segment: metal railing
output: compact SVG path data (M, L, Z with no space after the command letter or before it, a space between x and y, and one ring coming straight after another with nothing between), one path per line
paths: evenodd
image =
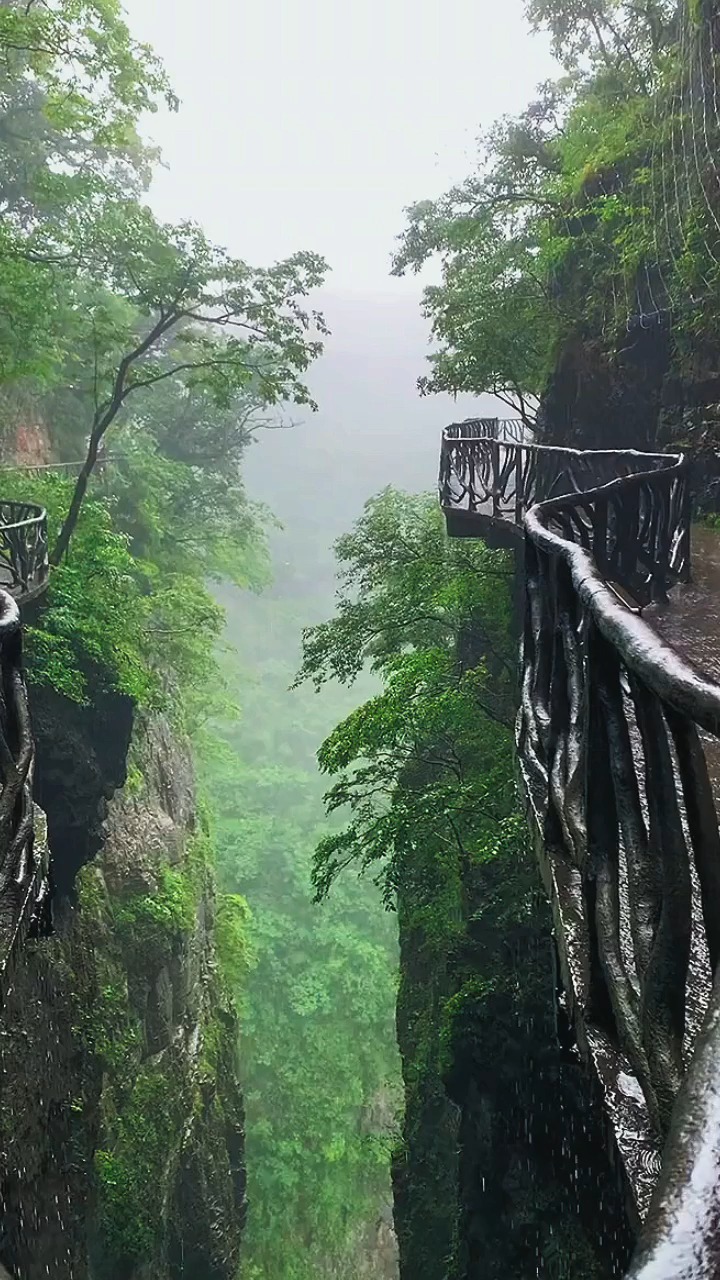
M0 591L0 1002L6 989L11 967L19 945L28 931L45 926L49 902L49 867L46 841L35 839L38 813L33 802L33 781L35 762L35 746L31 728L22 654L22 628L18 604L6 591Z
M0 473L20 473L28 475L39 475L56 474L75 478L86 464L87 458L82 458L70 461L43 463L24 463L4 464L0 465ZM105 452L98 456L93 470L95 475L102 475L108 465L119 460L121 455L110 452Z
M564 984L581 1051L600 1078L639 1221L647 1219L631 1274L643 1280L720 1275L720 990L710 988L720 960L720 833L705 749L706 736L720 737L720 687L683 661L638 614L690 574L690 511L686 465L681 458L624 452L594 454L527 446L451 432L444 439L439 491L451 533L459 511L465 536L502 522L524 529L525 615L517 744L523 787L545 884L552 902Z
M39 595L46 588L49 570L47 516L43 507L32 504L0 500L0 588L8 592L17 600L27 601Z
M5 992L16 953L28 931L45 928L49 907L49 867L46 841L35 839L39 814L33 803L33 780L35 761L35 746L31 729L22 653L22 627L19 606L37 598L46 589L49 573L47 515L42 506L0 499L0 1002Z

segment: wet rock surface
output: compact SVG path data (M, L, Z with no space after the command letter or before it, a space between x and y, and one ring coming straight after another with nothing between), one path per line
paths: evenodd
M560 1272L601 1280L623 1275L632 1244L620 1180L609 1160L601 1098L590 1071L581 1063L568 1019L556 1003L558 975L554 972L551 913L540 891L530 849L516 859L475 866L464 875L464 918L449 917L444 941L436 918L428 928L429 903L437 894L437 886L410 878L400 888L401 980L398 1003L398 1025L407 1103L402 1146L394 1165L395 1221L400 1241L400 1280L482 1280L491 1276L552 1275Z
M72 793L58 794L46 765L45 798L50 802L49 827L61 836L66 873L73 863L72 832L91 814L93 836L77 853L74 878L67 875L57 900L55 937L27 944L17 962L6 1002L0 1041L0 1257L15 1280L235 1280L245 1213L244 1114L237 1074L237 1020L219 979L214 943L215 902L212 876L203 858L189 751L159 716L135 724L128 757L121 760L126 724L121 715L115 736L102 745L97 724L83 737L82 720L69 720L76 751L69 777L85 783L75 812ZM53 707L46 714L42 733L51 732ZM111 761L106 778L101 760Z

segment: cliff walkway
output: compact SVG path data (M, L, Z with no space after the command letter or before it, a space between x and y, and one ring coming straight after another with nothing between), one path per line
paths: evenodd
M35 746L31 731L22 657L21 609L40 597L47 587L49 572L47 516L44 509L36 504L0 500L0 1007L6 991L17 949L26 934L49 928L49 855L44 838L38 838L40 813L33 804L33 779L35 764ZM65 463L0 465L0 490L3 473L38 475L49 472L77 476L84 464L84 459ZM116 455L108 453L98 460L94 473L101 478Z
M20 608L40 596L47 586L49 568L47 518L44 509L32 504L0 500L0 947L0 1004L7 988L13 957L22 938L30 931L42 927L49 909L49 872L47 848L43 839L38 839L38 814L33 803L33 782L35 755L23 667Z
M716 799L720 776L720 641L712 648L711 674L692 664L707 596L690 579L691 508L687 465L682 457L629 451L585 452L524 444L518 425L476 421L447 428L442 443L440 498L451 537L478 537L515 550L523 567L524 605L520 703L516 731L521 789L546 890L551 901L564 993L580 1052L598 1080L639 1243L628 1275L638 1280L720 1276L720 985L720 843Z

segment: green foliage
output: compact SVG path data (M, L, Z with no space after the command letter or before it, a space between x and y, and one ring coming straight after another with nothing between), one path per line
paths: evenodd
M121 932L134 939L141 950L146 951L151 948L165 948L166 944L180 935L189 933L194 926L197 906L197 887L192 876L185 870L180 871L170 866L162 866L160 870L156 892L142 892L120 901L115 910L115 920Z
M268 267L254 268L211 242L201 228L189 222L161 224L142 200L159 156L140 139L139 119L160 102L177 105L157 58L131 36L118 0L50 0L42 5L9 0L0 13L0 212L0 431L11 439L14 424L45 424L55 456L73 461L87 453L85 467L73 482L5 474L3 496L38 500L47 507L54 570L39 622L28 633L31 678L82 702L104 684L147 706L168 705L189 725L227 708L212 654L222 626L222 611L207 592L207 580L222 578L257 589L268 579L261 514L246 499L241 478L242 456L260 428L270 425L265 410L285 402L312 403L304 379L325 330L323 319L305 301L323 279L325 264L315 254L299 253ZM88 489L99 449L111 425L122 460Z
M158 1240L167 1168L169 1135L177 1130L186 1114L187 1104L169 1060L147 1063L136 1075L128 1101L115 1123L112 1150L98 1150L95 1154L95 1171L98 1195L98 1222L108 1263L128 1267L153 1257Z
M718 137L712 102L717 93L709 16L660 0L639 4L632 0L528 0L527 13L534 28L548 30L567 75L541 87L538 98L516 119L503 119L483 137L477 172L438 201L419 201L411 208L395 261L395 272L417 271L432 257L442 264L442 283L425 290L425 308L440 349L430 357L431 373L420 381L421 390L496 394L532 427L537 400L549 390L553 374L563 377L563 358L568 353L587 380L597 368L622 369L638 330L655 332L656 361L663 362L667 334L671 372L684 378L713 357L704 348L717 330L718 230L709 192Z
M114 502L98 492L83 508L70 557L53 570L38 622L26 630L30 680L51 686L74 701L86 701L95 687L105 684L133 698L139 705L168 705L167 677L171 676L178 697L182 690L187 709L192 712L195 689L205 692L209 675L215 670L209 646L220 633L224 616L202 582L202 565L184 574L163 571L163 562L139 561L132 555L130 534L124 532ZM46 507L50 532L60 527L72 494L70 482L53 474L37 477L7 472L2 495L34 501ZM213 703L205 703L208 714Z
M83 234L89 254L93 219L114 201L140 195L149 180L154 153L141 142L136 126L140 115L162 101L176 105L162 69L150 51L132 39L117 0L53 0L38 6L11 0L0 10L0 98L4 125L0 135L0 198L4 226L0 239L0 292L5 322L0 329L0 378L30 376L51 382L65 357L73 350L79 319L70 286L85 256L69 240Z
M638 92L647 92L646 75L662 42L669 37L676 10L671 0L532 0L527 0L526 11L534 30L545 29L551 33L555 55L572 71L584 60L588 60L593 70L611 71L621 78L627 76Z
M512 722L512 648L508 635L510 565L502 554L491 552L481 543L459 545L445 539L440 512L432 498L413 498L388 490L368 503L352 534L340 539L336 551L345 571L335 619L306 631L302 676L320 685L331 677L353 682L367 661L383 678L383 691L350 714L325 740L318 757L322 772L338 777L325 799L329 813L350 811L350 822L322 838L317 848L314 880L320 900L341 871L350 864L383 866L379 876L389 902L396 887L396 865L408 849L431 842L439 859L462 860L487 856L496 830L513 806L509 766L511 747L507 726Z
M242 894L251 908L246 940L252 953L252 970L238 974L242 1014L250 1212L244 1245L244 1270L253 1275L288 1280L315 1280L320 1273L355 1280L364 1233L388 1199L388 1130L393 1127L397 1079L393 1026L395 962L392 921L384 916L371 885L350 881L320 909L311 902L310 877L314 844L322 830L322 785L315 762L315 748L332 720L350 701L336 691L330 704L307 689L289 693L301 620L319 609L305 588L299 601L292 598L292 584L257 599L228 594L229 632L239 652L222 658L226 681L244 708L240 719L204 731L200 743L201 775L213 813L221 888L231 895ZM319 578L301 531L293 534L291 554L300 573L311 563L313 588L325 600L332 589Z
M93 1055L110 1081L118 1099L127 1096L143 1055L143 1037L141 1020L131 1007L126 969L123 964L120 940L113 936L113 918L110 903L101 877L92 865L80 871L77 883L78 904L87 932L103 938L104 945L98 956L96 993L92 1005L84 1005L78 1012L78 1036L85 1049Z
M326 264L315 254L301 252L269 267L254 268L211 242L200 227L186 220L174 225L159 222L142 199L158 158L137 133L141 115L161 100L177 105L155 56L131 37L117 0L53 0L41 6L10 0L0 14L0 98L4 123L0 133L0 302L0 384L31 388L46 417L64 414L69 435L87 455L87 469L80 476L51 557L58 564L67 552L101 440L117 420L129 431L159 417L147 404L151 394L159 393L166 438L175 419L185 423L178 435L188 443L188 419L194 432L193 455L207 442L211 407L221 420L227 449L201 468L215 475L203 491L206 512L217 505L219 474L224 474L225 533L237 530L227 519L239 442L247 443L250 417L260 409L290 401L312 405L304 377L326 329L321 315L305 306L305 299L323 280ZM204 546L201 528L187 554L198 554ZM223 540L216 531L213 553L218 562ZM196 484L187 513L200 505ZM214 447L222 433L216 428L208 434ZM182 484L191 486L192 470L185 469ZM224 539L229 564L236 549Z
M90 998L75 1000L73 1028L79 1061L78 1087L87 1091L72 1104L80 1115L89 1105L100 1129L93 1157L92 1208L88 1217L92 1274L114 1280L139 1267L154 1269L166 1254L173 1195L183 1159L199 1161L208 1202L217 1216L212 1228L212 1258L237 1245L233 1180L240 1176L239 1151L230 1148L228 1135L238 1132L242 1121L237 1069L237 1021L221 980L240 978L248 958L246 939L247 911L240 899L220 906L220 978L204 961L194 977L194 938L201 944L212 917L211 841L204 822L171 866L160 849L132 850L143 882L152 888L108 895L101 870L96 864L85 867L78 878L78 910L72 944L75 967L80 962ZM180 999L198 1032L193 1052L168 1034L166 1043L156 1043L157 1028L149 1011L148 992L169 973L190 976L190 987L184 994L173 977L173 1021L178 1025ZM73 966L65 978L74 994Z
M246 976L254 961L254 955L250 939L251 913L246 899L238 894L221 894L218 898L215 922L215 942L220 968L229 991L238 999L243 989Z
M125 788L127 795L135 796L140 795L144 787L145 781L141 769L136 765L132 763L128 765Z
M481 543L450 542L444 534L441 514L433 497L412 497L388 490L369 502L351 533L338 541L337 552L343 571L335 618L305 632L302 676L321 688L330 678L353 684L368 663L382 680L381 691L354 710L326 737L318 756L322 771L336 778L325 800L329 811L345 820L320 839L315 854L314 882L319 900L347 890L347 878L339 874L352 864L375 869L388 905L397 906L401 945L401 973L397 1015L405 1091L404 1140L394 1159L395 1213L405 1272L432 1280L447 1280L451 1256L459 1249L462 1190L460 1186L458 1114L446 1091L445 1079L455 1068L458 1049L455 1023L472 997L495 985L502 963L497 931L493 937L496 949L465 989L458 968L472 929L468 919L474 883L500 864L510 881L519 852L512 756L513 680L509 627L512 569L507 557L490 551Z
M324 741L318 756L322 771L335 778L325 803L343 821L318 841L313 875L319 899L348 889L344 867L374 867L388 904L397 907L402 954L396 1018L406 1092L403 1137L394 1159L395 1213L404 1273L428 1280L458 1280L469 1275L579 1274L598 1277L611 1272L592 1244L594 1223L567 1207L568 1188L575 1200L577 1170L564 1162L565 1132L544 1113L566 1087L555 1039L548 913L539 905L537 880L516 798L513 757L514 686L510 604L512 571L508 558L474 542L447 540L435 501L386 491L368 503L362 517L336 547L344 570L335 618L306 631L301 676L321 687L332 678L351 684L369 663L382 682L381 690L345 717Z
M702 19L702 0L688 0L688 6L692 20L695 24L699 24Z
M39 683L49 684L76 702L88 697L88 679L102 672L111 686L143 703L152 700L158 689L149 668L143 626L146 609L126 536L115 529L107 505L97 499L86 504L72 557L53 573L38 622L26 630L30 678ZM8 472L3 483L3 496L38 502L47 510L50 532L60 526L70 498L69 482L52 474L41 478Z
M134 556L162 567L163 576L227 579L240 586L259 589L268 583L269 572L261 520L270 517L248 501L240 474L241 459L249 438L241 432L232 453L225 453L224 433L219 433L212 444L221 452L217 458L207 454L201 464L192 451L193 442L198 449L210 447L203 435L196 441L191 433L185 457L168 456L165 449L177 449L177 442L166 431L174 409L172 402L151 405L158 417L148 426L120 434L120 456L113 467L112 482L114 521L129 537ZM242 409L233 405L233 421Z

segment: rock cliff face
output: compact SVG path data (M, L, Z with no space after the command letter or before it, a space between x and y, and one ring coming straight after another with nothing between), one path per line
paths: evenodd
M215 895L206 834L196 808L193 773L187 746L160 717L139 720L125 701L110 697L88 709L70 707L54 695L36 694L34 712L39 761L38 800L45 809L57 871L56 936L27 945L19 959L4 1010L0 1047L0 1259L17 1280L235 1280L245 1209L243 1107L237 1079L237 1021L225 991L215 946Z
M395 1219L400 1248L400 1280L485 1280L490 1277L575 1275L600 1280L622 1273L630 1243L620 1190L604 1152L601 1114L593 1103L588 1080L556 1015L550 912L539 893L536 872L528 853L465 868L419 864L416 850L412 867L403 872L399 895L401 978L398 1000L398 1037L402 1054L406 1096L403 1142L394 1165Z

